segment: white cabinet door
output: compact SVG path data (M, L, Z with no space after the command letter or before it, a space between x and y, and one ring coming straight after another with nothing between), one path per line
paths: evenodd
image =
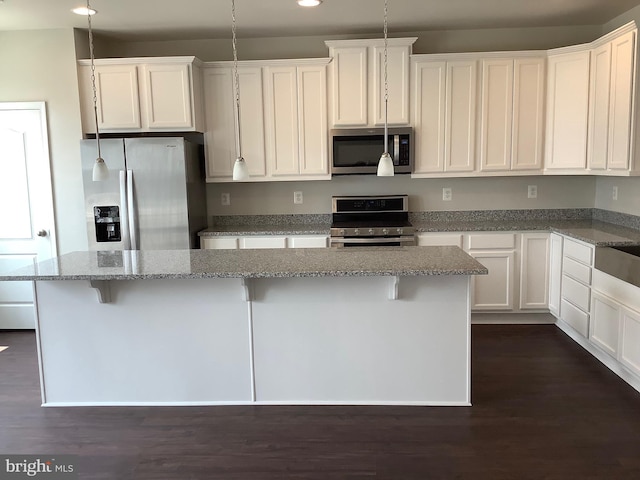
M352 126L366 126L368 122L368 92L367 88L368 82L368 49L365 45L358 47L332 48L333 59L332 66L332 101L333 125L337 127Z
M299 171L298 110L297 85L297 75L295 67L266 67L265 72L266 77L265 85L267 108L267 160L270 176L298 175Z
M287 242L287 246L290 248L327 248L329 244L329 237L326 235L296 235L288 237Z
M480 130L480 171L502 171L509 170L511 166L511 155L513 103L513 59L491 59L482 61L481 121Z
M204 75L204 92L206 107L206 119L207 179L212 180L219 178L231 179L236 152L235 89L232 68L206 68ZM239 67L240 108L242 152L249 169L250 177L264 177L266 173L264 111L262 76L262 67Z
M297 68L299 143L299 170L301 175L329 175L328 155L327 112L326 66L321 66L306 66Z
M414 172L418 174L444 171L445 119L446 106L445 101L446 75L446 61L418 61L412 64L413 91L412 110L415 149Z
M549 234L545 233L526 233L522 235L521 248L520 291L520 309L548 309L549 301L548 297L549 291Z
M561 286L562 274L563 242L563 237L557 234L553 233L550 236L550 248L549 271L549 307L550 311L554 316L559 317L560 313Z
M514 60L514 86L511 166L511 170L537 170L542 169L544 128L545 74L545 58L522 58Z
M445 171L474 171L476 117L476 88L477 63L474 59L470 61L457 61L447 62L445 107L446 111L445 132Z
M589 104L589 71L590 57L588 51L574 53L550 55L548 59L547 98L547 114L545 164L545 169L566 170L577 169L584 170L586 166L588 110Z
M623 308L621 318L621 333L619 357L620 361L632 372L636 375L640 377L640 314L636 311L625 308Z
M513 310L514 263L515 251L470 251L468 253L486 267L489 271L488 275L477 276L473 276L471 280L471 309L476 311L483 310Z
M101 130L109 130L136 129L141 128L140 106L138 84L138 71L136 65L105 65L96 67L95 76L97 93L98 115L98 123Z
M589 327L589 341L613 357L617 356L620 326L620 306L611 299L594 291L592 293L591 316Z
M627 170L629 166L631 138L631 127L635 61L635 31L632 31L612 41L611 60L611 89L609 119L609 136L608 165L609 169Z
M205 137L207 153L206 173L207 179L219 177L231 177L236 154L235 149L236 138L235 127L235 100L233 94L233 80L231 68L221 68L219 69L205 69L204 78L204 85L206 132Z
M388 46L387 62L388 66L388 123L392 125L406 125L410 124L409 115L409 98L410 46ZM385 118L384 101L385 97L384 80L384 47L376 46L372 48L373 56L373 110L375 117L372 122L376 125L384 125Z
M146 123L150 129L185 128L190 128L194 126L191 101L192 97L189 65L183 64L150 64L141 66L144 83L146 115Z
M286 248L287 244L287 237L283 236L269 235L271 236L248 236L240 238L240 248L247 249L258 249L281 248Z
M589 122L589 140L588 163L589 168L593 170L606 169L607 164L609 133L609 108L611 65L611 42L591 51L590 101Z

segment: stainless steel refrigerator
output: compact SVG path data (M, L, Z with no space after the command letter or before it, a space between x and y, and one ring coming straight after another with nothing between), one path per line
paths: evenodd
M201 145L180 137L146 137L138 138L100 139L101 153L109 169L109 176L106 181L92 182L92 171L97 155L96 140L81 140L81 149L88 241L90 250L146 250L199 248L197 232L207 226L203 150Z

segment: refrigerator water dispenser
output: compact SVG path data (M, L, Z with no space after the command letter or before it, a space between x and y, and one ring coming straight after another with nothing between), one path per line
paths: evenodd
M121 226L119 210L119 206L94 206L94 222L97 242L121 242Z

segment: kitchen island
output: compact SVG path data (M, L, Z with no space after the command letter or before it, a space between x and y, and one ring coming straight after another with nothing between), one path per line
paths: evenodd
M457 247L371 247L342 249L121 251L111 252L74 252L4 276L0 280L34 280L37 302L37 335L43 406L102 405L348 404L441 405L470 405L470 321L469 276L487 274L487 269Z

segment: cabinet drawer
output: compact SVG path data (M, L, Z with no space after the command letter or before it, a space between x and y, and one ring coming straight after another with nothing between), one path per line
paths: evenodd
M417 234L417 242L418 246L456 246L462 248L462 234Z
M586 312L589 312L590 306L590 288L576 281L570 277L563 275L562 284L562 298L570 302L577 307Z
M288 246L291 248L326 248L328 245L328 236L304 236L300 237L294 236L288 238Z
M587 265L592 266L593 262L593 247L565 238L564 245L564 256L569 257L582 263Z
M515 234L511 233L499 234L483 234L469 234L467 242L469 250L478 249L514 249L516 244Z
M579 333L585 337L588 335L589 321L589 315L565 300L562 300L561 305L561 319L568 324Z
M208 238L201 238L201 249L238 249L238 237L210 237Z
M246 237L241 240L241 248L247 249L276 248L286 248L286 237L271 236L263 237L254 236L250 237Z
M591 268L568 257L564 257L563 262L563 274L567 275L585 284L590 285L591 283Z

